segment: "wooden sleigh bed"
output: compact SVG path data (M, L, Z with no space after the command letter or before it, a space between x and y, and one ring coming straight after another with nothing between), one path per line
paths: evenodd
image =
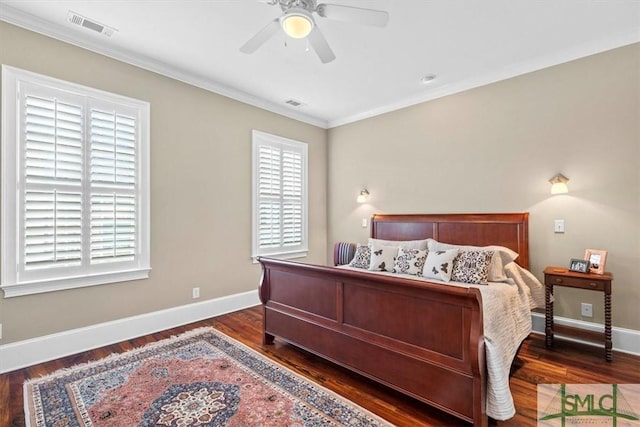
M263 271L259 292L264 311L264 343L269 344L277 337L478 426L487 426L488 420L485 409L486 374L481 293L477 289L414 280L398 276L382 276L358 271L263 258L259 258ZM519 253L517 263L528 269L528 213L511 214L467 214L373 215L371 222L371 238L391 240L414 240L430 238L453 244L484 246L489 245L503 245Z

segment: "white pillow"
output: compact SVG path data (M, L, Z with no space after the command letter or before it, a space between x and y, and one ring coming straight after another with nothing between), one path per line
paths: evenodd
M393 268L393 273L416 275L420 275L422 273L424 264L427 257L427 250L411 249L400 247Z
M422 277L438 279L446 282L450 282L453 269L453 264L454 260L459 253L458 249L450 249L452 250L440 251L429 251L427 257L422 274Z
M357 268L368 269L370 265L371 257L371 248L368 246L358 244L355 252L354 257L349 264L349 266Z
M391 246L370 245L371 251L371 262L368 270L375 271L383 271L392 272L394 267L395 259L398 253L399 248Z
M492 245L482 247L478 246L464 245L457 245L440 242L433 239L427 239L428 247L428 251L438 251L454 249L465 250L478 250L493 251L494 255L491 260L488 270L488 282L501 282L509 280L503 268L508 264L516 259L519 255L518 253L504 246Z
M409 249L427 250L427 239L421 240L399 241L401 240L386 240L371 238L369 238L368 242L369 246L374 245L392 246L397 247L401 247Z

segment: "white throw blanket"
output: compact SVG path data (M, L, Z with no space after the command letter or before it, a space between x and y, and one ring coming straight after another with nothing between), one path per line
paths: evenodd
M487 388L486 411L489 416L497 420L505 420L515 416L515 408L509 385L509 374L511 365L521 343L532 331L531 316L531 308L544 307L544 287L532 273L513 262L504 267L508 281L503 283L490 283L486 285L475 285L453 282L446 282L414 276L401 275L405 278L457 286L478 288L482 296L484 332L487 372ZM341 268L362 272L366 270L341 265ZM399 276L396 274L381 272L369 272L376 274Z
M487 372L487 399L486 410L488 415L497 420L505 420L515 416L515 408L509 386L509 374L511 365L521 343L530 333L532 329L531 316L531 308L544 307L544 286L529 272L513 262L504 267L510 282L504 283L492 283L486 286L480 285L470 285L478 288L482 294L483 308L484 336L485 341Z

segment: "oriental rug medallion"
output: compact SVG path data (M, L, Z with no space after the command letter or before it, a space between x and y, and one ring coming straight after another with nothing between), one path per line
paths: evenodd
M26 382L24 386L26 423L29 427L98 426L128 427L139 426L363 426L391 426L387 422L332 392L308 380L212 328L200 328L175 337L97 361L62 370L46 376Z

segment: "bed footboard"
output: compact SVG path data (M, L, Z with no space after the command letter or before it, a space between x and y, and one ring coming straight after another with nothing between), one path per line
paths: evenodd
M259 292L264 314L264 343L269 344L277 337L315 354L479 426L486 426L488 421L485 410L485 370L481 296L477 289L449 286L342 269L260 258L263 271Z

